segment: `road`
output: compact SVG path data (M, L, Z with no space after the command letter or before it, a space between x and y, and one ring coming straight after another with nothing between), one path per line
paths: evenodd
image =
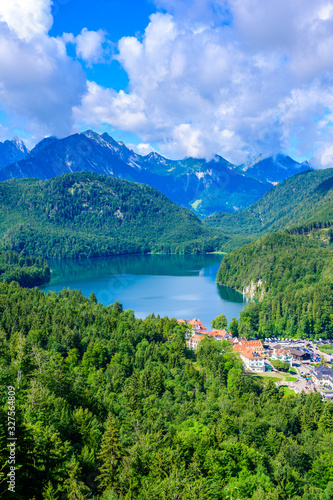
M297 381L289 382L282 380L276 383L277 386L285 385L297 393L304 391L305 393L316 391L316 389L312 381L307 380L300 375L311 375L311 367L310 361L303 363L297 362L293 362L293 367L297 370L297 374L294 376L297 377ZM306 349L310 350L310 353L324 358L325 362L330 363L333 359L333 355L329 354L323 353L318 349L317 345L311 342L306 340L307 341L290 342L280 341L268 342L264 342L271 346L279 344L284 348L298 348L302 350ZM280 371L279 374L284 375ZM310 344L309 348L306 346Z

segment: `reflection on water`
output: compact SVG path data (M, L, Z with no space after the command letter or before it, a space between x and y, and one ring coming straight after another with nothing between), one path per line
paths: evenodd
M216 254L204 255L133 255L106 257L82 260L55 260L49 261L52 272L51 283L40 288L45 291L50 290L60 291L62 288L81 289L83 294L87 297L93 290L99 301L106 305L118 300L123 304L125 309L133 309L137 317L144 317L152 313L174 317L188 319L195 317L200 318L209 329L212 318L220 314L225 314L230 322L232 317L237 317L245 302L243 296L230 288L216 284L216 274L223 256Z
M49 260L49 264L53 272L52 283L62 281L65 276L75 280L94 278L107 274L114 275L123 275L128 274L141 275L187 276L190 274L195 275L212 276L216 277L215 267L219 267L221 261L223 256L216 254L201 254L197 255L132 255L118 256L84 259L73 259Z
M242 294L239 293L233 289L222 285L217 285L216 284L218 293L222 300L243 304L245 300Z

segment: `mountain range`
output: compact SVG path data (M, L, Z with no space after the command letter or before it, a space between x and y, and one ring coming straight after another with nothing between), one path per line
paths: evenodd
M260 199L245 209L233 214L222 212L211 215L204 220L205 224L222 232L229 237L230 246L226 251L246 243L264 234L286 230L291 233L300 234L308 233L313 230L317 231L320 237L327 236L328 230L333 224L333 169L326 169L304 172L290 178L275 186Z
M66 173L86 171L147 184L163 193L176 203L192 210L200 217L205 217L219 211L228 212L237 211L250 205L257 200L275 184L300 172L311 169L308 163L299 163L286 156L280 155L264 159L260 157L248 164L238 166L234 165L218 155L209 161L190 157L180 160L170 160L155 152L142 156L129 149L124 143L116 141L106 133L99 134L88 129L88 131L61 139L50 137L43 139L29 152L21 141L6 141L0 144L0 181L15 178L38 178L44 180Z
M29 152L24 143L19 139L14 139L10 140L7 140L2 143L0 141L0 170L4 167L9 164L20 161L28 156Z

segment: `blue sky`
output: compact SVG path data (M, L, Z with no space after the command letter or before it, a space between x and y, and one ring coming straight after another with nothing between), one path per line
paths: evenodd
M106 131L144 155L154 149L171 158L190 156L211 158L216 153L235 163L242 163L260 154L267 156L282 152L300 160L311 159L313 165L322 169L333 165L333 0L226 0L94 0L14 0L0 5L0 141L18 134L31 146L47 135L61 137L90 128L100 132Z
M134 36L137 34L143 34L146 27L149 22L149 16L157 10L151 1L142 1L129 0L125 1L117 0L112 0L108 1L102 0L63 0L59 3L55 1L52 9L54 21L50 34L52 36L61 36L64 32L73 33L76 37L85 26L89 31L97 31L101 29L108 33L108 37L111 43L116 47L118 40L125 36ZM126 89L129 81L127 74L121 66L118 61L114 60L107 64L97 64L92 67L84 67L88 78L103 86L112 86L115 90Z

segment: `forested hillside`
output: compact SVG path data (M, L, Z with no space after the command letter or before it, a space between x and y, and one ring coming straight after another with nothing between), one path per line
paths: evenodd
M244 376L239 358L231 352L228 344L206 339L201 344L196 357L185 348L184 327L173 320L151 316L137 321L131 311L123 311L119 303L105 307L97 303L94 294L87 300L79 291L44 294L36 289L28 290L12 284L0 284L0 374L2 387L15 386L16 402L16 491L10 497L19 500L83 499L116 500L175 500L231 500L330 500L333 494L333 404L322 402L319 394L287 395L270 381L265 387L254 378ZM1 475L7 473L7 390L1 390L0 441ZM0 484L0 495L6 488L3 477Z
M219 228L224 233L232 237L226 247L230 249L254 239L261 234L288 229L292 230L296 227L302 232L310 231L314 228L327 227L333 226L333 169L305 172L288 179L270 190L259 200L246 209L234 214L218 213L205 219L205 224L211 227Z
M260 301L250 303L242 313L239 327L241 333L250 336L269 337L273 336L284 337L333 338L333 250L330 246L308 236L294 235L286 233L274 233L262 237L225 256L218 271L217 280L224 285L230 286Z
M46 261L40 257L35 257L27 256L27 257L12 251L6 251L0 250L0 281L5 281L9 283L14 280L22 286L31 287L40 285L49 281L50 279L50 270Z
M190 210L177 206L166 197L149 186L91 173L78 173L61 176L51 180L41 181L35 179L13 180L0 183L0 232L5 248L31 255L41 256L50 258L111 255L118 254L155 252L192 253L218 250L225 239L221 237L219 232L203 225Z

